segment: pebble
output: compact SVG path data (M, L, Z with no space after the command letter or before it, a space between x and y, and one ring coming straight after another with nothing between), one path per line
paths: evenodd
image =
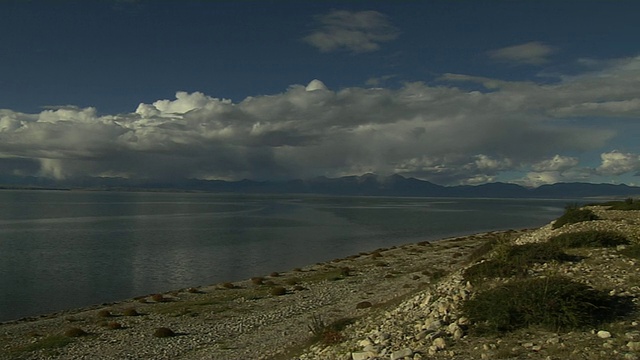
M611 333L609 331L601 330L597 332L597 336L600 338L605 339L611 338Z

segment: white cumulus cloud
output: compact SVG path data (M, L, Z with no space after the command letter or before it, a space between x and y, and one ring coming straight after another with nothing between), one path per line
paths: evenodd
M615 150L611 152L601 154L602 163L597 169L598 172L605 175L619 175L631 172L640 171L640 155L629 153L623 153Z
M579 161L576 157L572 157L557 155L556 154L553 158L541 161L532 165L532 170L540 172L551 171L564 171L573 168L578 165Z

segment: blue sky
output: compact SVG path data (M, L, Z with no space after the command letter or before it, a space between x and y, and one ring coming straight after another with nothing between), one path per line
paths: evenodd
M118 176L135 178L280 179L352 175L374 172L383 175L398 173L448 185L507 181L529 186L573 181L640 184L640 55L637 20L640 2L628 1L125 1L0 1L0 174L44 176L62 178L81 176Z

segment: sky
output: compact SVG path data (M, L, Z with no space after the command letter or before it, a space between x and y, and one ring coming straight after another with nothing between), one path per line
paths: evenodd
M443 185L509 182L531 187L560 182L584 182L640 185L640 44L637 17L640 1L463 1L169 1L104 0L68 1L0 1L0 175L41 176L59 179L92 176L171 180L183 178L235 180L278 180L370 174L411 176Z

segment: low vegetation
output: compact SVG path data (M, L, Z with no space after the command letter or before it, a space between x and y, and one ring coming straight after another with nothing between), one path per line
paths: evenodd
M153 334L154 337L163 338L176 336L176 333L172 330L170 328L164 327L160 327L155 330Z
M67 336L61 335L52 335L40 339L30 344L18 349L15 349L14 353L17 354L21 353L28 352L42 351L45 355L53 355L57 349L61 348L75 341Z
M555 229L559 228L567 224L571 224L580 222L597 220L600 218L592 211L588 209L581 209L576 206L578 205L568 205L565 209L565 213L561 216L553 223L552 228Z
M628 239L619 233L614 231L603 231L592 230L586 231L562 234L549 239L549 243L562 247L567 248L596 247L615 247L619 245L625 245L629 244Z
M313 336L312 342L319 342L326 345L330 345L339 343L343 341L344 337L341 332L349 325L353 323L355 319L349 318L341 318L327 325L319 316L312 316L310 325L308 327Z
M522 276L526 275L528 270L533 264L554 261L562 262L565 261L574 261L576 258L565 253L560 246L549 243L532 243L518 246L502 246L496 250L496 254L492 259L481 262L468 268L464 272L464 278L474 284L477 284L486 279L499 278L506 278L514 276Z
M279 286L275 286L277 287L273 287L270 292L272 296L281 296L287 294L287 292L286 288Z
M64 336L73 338L74 337L79 337L86 336L89 334L81 328L73 327L68 329L64 332Z
M583 258L567 254L569 248L608 248L626 245L619 252L631 257L640 258L640 245L629 245L629 240L616 231L598 231L594 230L561 234L550 239L546 242L513 246L506 242L491 241L484 245L476 256L482 261L466 269L463 274L466 280L480 287L477 294L463 304L463 312L474 324L474 330L478 333L502 333L532 326L540 327L552 332L591 328L601 323L611 321L622 315L626 315L634 308L628 298L611 296L607 290L598 290L588 285L557 275L549 275L542 277L528 277L534 265L553 262L579 261ZM566 213L556 222L557 228L565 224L598 219L591 211L568 206ZM507 280L496 283L483 283L486 279L501 278Z
M607 206L611 210L620 210L625 211L636 210L640 210L640 200L638 199L628 198L623 201L614 201L596 204L593 205L603 206Z
M640 244L634 244L629 246L628 246L621 250L620 253L628 257L634 258L636 259L640 259Z
M629 307L609 296L607 292L596 290L588 286L563 277L555 277L525 279L514 281L479 293L475 297L464 303L462 312L477 325L475 329L481 333L500 333L534 325L541 326L551 331L569 330L595 326L606 320L611 320Z

